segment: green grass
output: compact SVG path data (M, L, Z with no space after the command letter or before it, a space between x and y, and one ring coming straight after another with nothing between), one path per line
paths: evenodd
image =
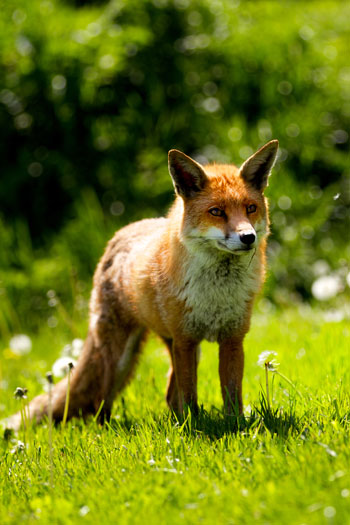
M246 343L246 365L244 382L245 418L240 420L223 417L218 375L218 360L215 345L203 343L199 374L199 399L203 406L197 419L189 417L182 425L168 414L164 399L168 358L160 342L154 338L148 343L132 383L116 401L110 425L100 426L92 420L85 422L75 420L53 429L53 448L51 460L47 423L26 431L26 449L22 450L16 439L23 441L23 432L15 438L0 441L0 525L16 523L119 523L172 523L293 524L350 524L350 415L349 328L346 322L326 323L321 312L306 309L266 314L257 311ZM27 356L16 359L3 343L0 348L2 383L0 417L20 408L12 394L16 386L28 387L30 398L42 389L40 382L64 344L69 341L69 332L58 326L52 329L44 328L33 340L33 351ZM271 410L267 410L264 391L264 371L257 366L258 354L267 349L278 352L279 370L289 378L294 387L277 375L270 375ZM84 331L84 323L77 330Z

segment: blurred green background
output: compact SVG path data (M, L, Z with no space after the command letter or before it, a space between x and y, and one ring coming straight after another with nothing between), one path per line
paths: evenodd
M86 316L92 273L109 237L123 224L145 217L164 215L174 195L167 170L167 150L176 147L203 163L216 160L240 164L268 139L279 138L280 155L268 189L271 209L272 231L269 246L269 276L259 308L267 310L292 303L321 301L335 309L335 317L350 315L345 305L349 294L350 223L349 204L350 39L349 34L350 4L336 1L295 2L218 0L123 0L101 1L18 0L2 4L0 19L0 144L2 163L0 182L0 335L5 338L15 331L35 330L45 319L52 328L58 323L57 309L69 325L74 316Z

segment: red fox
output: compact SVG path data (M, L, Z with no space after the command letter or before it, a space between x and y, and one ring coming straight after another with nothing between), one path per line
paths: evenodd
M169 171L175 187L176 199L166 218L148 219L131 224L118 231L110 241L96 269L90 304L89 332L80 358L71 378L68 417L97 413L103 401L102 417L109 417L115 396L126 384L131 376L146 332L152 330L163 340L169 351L171 362L166 398L169 408L180 415L189 406L193 411L197 411L197 370L199 345L202 340L217 341L219 345L219 372L224 405L228 413L242 413L243 339L249 328L254 298L264 280L266 239L269 231L267 202L263 193L278 152L278 140L272 140L247 159L240 168L224 164L212 164L203 166L178 150L169 151ZM52 406L53 418L58 421L63 417L68 380L64 379L53 388ZM44 394L35 398L29 405L29 417L38 421L48 412L48 395ZM21 415L16 414L8 420L8 427L19 428Z

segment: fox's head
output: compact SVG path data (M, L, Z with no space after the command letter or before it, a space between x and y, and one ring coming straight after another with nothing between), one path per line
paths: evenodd
M182 199L184 209L182 231L183 239L194 247L205 246L233 254L246 254L251 250L257 248L260 242L268 233L268 224L267 203L263 193L268 183L268 178L276 159L278 148L278 140L272 140L247 159L240 168L232 165L214 164L203 166L178 150L170 150L169 155L169 169L175 188L176 194Z

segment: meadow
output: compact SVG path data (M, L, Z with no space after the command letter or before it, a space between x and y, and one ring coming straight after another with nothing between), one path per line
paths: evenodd
M217 351L214 344L203 343L199 372L199 399L202 404L200 414L180 422L168 413L164 398L168 361L165 349L157 339L150 338L142 355L134 379L115 403L111 422L101 427L92 417L89 421L75 420L53 427L51 440L48 422L2 439L0 443L0 513L2 525L21 522L58 524L67 523L171 523L293 524L350 523L350 431L349 392L350 376L348 362L350 331L346 320L336 322L320 310L305 307L265 313L266 305L262 300L256 309L251 330L246 339L246 362L244 384L245 416L239 419L223 416L219 385ZM1 343L2 388L1 414L6 415L19 409L21 402L12 396L16 386L27 387L29 398L41 391L45 382L45 373L68 341L62 329L45 327L32 339L33 349L27 355L19 356ZM265 370L257 365L259 354L266 350L276 351L280 365L275 373L269 372L270 408L266 399ZM85 328L83 321L76 329L82 335Z

